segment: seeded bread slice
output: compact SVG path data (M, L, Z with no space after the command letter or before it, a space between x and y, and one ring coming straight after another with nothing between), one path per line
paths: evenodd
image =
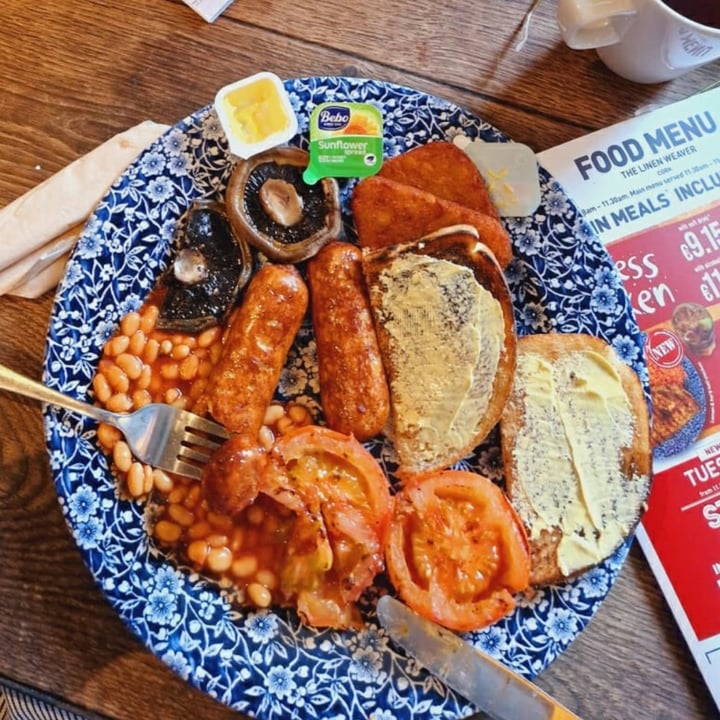
M477 239L477 232L470 226L454 226L421 240L363 252L363 269L367 283L383 362L390 388L391 402L390 434L399 462L399 477L446 468L467 455L489 432L498 421L511 388L515 364L515 331L511 298L503 273L492 252Z
M525 526L531 549L531 584L536 587L562 582L592 567L611 555L632 533L646 505L651 479L651 457L648 407L639 377L603 340L586 335L553 333L519 338L515 382L501 419L501 441L507 493Z

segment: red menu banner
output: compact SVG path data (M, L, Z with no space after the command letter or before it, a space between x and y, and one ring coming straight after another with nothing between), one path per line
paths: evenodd
M698 640L704 640L720 634L720 519L720 443L677 466L656 474L648 510L643 517L643 526L652 540L656 552L662 559L664 569L681 603Z
M647 229L608 246L632 303L640 325L655 325L671 320L674 308L681 302L692 302L707 306L720 304L720 204L715 204L664 224Z
M608 246L630 298L640 327L647 335L645 349L650 376L653 401L653 443L656 459L669 458L689 448L698 440L718 431L717 400L720 396L720 351L717 347L718 323L720 316L720 201L711 206L633 235Z

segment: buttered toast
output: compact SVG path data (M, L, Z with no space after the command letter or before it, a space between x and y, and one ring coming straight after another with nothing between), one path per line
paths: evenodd
M518 340L515 382L500 422L502 451L508 496L524 523L531 549L531 584L536 587L565 581L609 557L632 533L644 509L650 488L651 458L648 408L640 380L632 369L618 358L612 347L600 339L584 334L553 334L525 336Z
M499 419L513 383L516 340L511 297L501 269L492 252L479 241L474 227L451 227L429 238L381 249L363 251L363 270L368 286L378 339L391 394L390 435L399 461L399 477L445 468L467 455L486 436Z

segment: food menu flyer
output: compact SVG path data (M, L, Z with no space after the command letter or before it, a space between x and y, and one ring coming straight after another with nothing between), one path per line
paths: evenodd
M562 185L612 255L646 340L645 347L653 409L652 442L654 478L648 509L636 534L716 703L720 706L720 346L720 94L720 87L588 135L539 154L538 161Z

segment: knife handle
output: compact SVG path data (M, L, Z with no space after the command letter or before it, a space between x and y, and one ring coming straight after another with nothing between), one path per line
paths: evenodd
M552 710L552 714L548 720L580 720L579 716L576 715L563 706L554 701L554 705Z

